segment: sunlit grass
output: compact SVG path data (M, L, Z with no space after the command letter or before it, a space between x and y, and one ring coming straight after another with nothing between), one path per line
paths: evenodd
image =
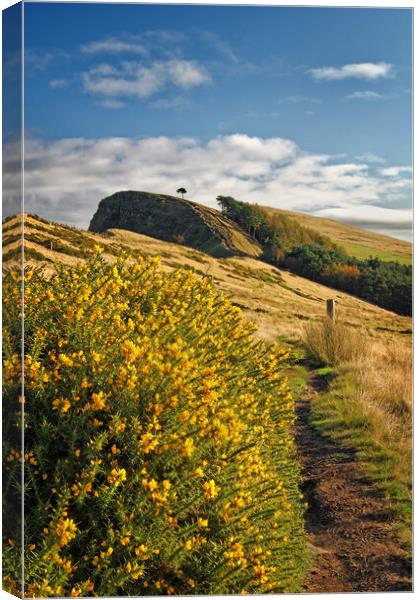
M331 378L330 367L316 370L319 377L327 377L329 387L327 391L314 396L311 407L311 421L313 425L330 436L355 449L362 466L385 496L388 508L404 542L411 545L412 485L412 349L404 340L382 341L368 338L365 332L355 332L343 325L325 321L324 325L306 328L304 342L309 355L317 359L317 364L333 365L334 371Z

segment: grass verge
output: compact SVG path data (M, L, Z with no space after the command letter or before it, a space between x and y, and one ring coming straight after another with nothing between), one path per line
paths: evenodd
M360 465L386 500L389 515L404 545L411 547L412 501L411 493L412 475L411 469L412 447L411 441L412 417L411 392L412 388L411 369L411 348L402 340L383 343L361 337L367 335L353 331L339 323L333 332L333 324L325 323L315 329L305 329L305 346L307 354L316 360L317 376L327 378L327 390L314 398L311 407L311 424L318 430L345 445L355 449ZM344 351L334 351L343 347Z

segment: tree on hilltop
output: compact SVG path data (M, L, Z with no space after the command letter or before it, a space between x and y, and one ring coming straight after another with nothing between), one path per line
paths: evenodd
M184 187L179 187L181 188L177 189L177 193L181 195L183 200L185 193L186 195L187 191Z

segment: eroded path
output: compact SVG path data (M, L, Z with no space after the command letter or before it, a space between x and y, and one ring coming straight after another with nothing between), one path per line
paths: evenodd
M315 593L326 592L346 592L407 591L412 589L410 562L393 529L383 500L367 478L363 475L356 461L354 452L343 447L334 441L317 433L309 424L310 400L319 390L322 382L313 378L296 405L297 415L295 431L299 457L303 467L302 480L302 490L309 505L306 515L306 526L315 559L307 576L302 591Z

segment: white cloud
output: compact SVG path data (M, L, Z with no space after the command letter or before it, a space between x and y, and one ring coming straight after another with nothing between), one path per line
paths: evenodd
M394 68L392 64L383 62L377 63L361 63L347 64L340 67L323 67L310 69L309 72L315 79L336 80L340 80L349 78L353 78L371 80L375 80L381 78L390 78L394 76Z
M69 81L65 79L55 79L49 81L49 84L52 89L61 89L67 87L69 83Z
M108 39L90 42L81 46L81 50L83 53L90 54L108 53L112 54L123 53L139 54L145 57L148 53L147 49L140 43L126 41L116 38L106 38Z
M356 212L348 208L342 207L315 211L315 216L333 219L347 223L351 225L367 228L382 233L410 241L411 241L413 215L411 209L401 209L378 206L371 206L366 205L358 207Z
M187 36L184 31L168 30L159 29L157 30L149 30L142 33L142 37L147 40L147 43L156 43L164 45L171 44L178 44L184 42Z
M369 163L385 163L386 161L385 159L373 153L369 152L365 152L364 154L356 156L355 158L360 161L366 162Z
M186 33L182 31L158 30L143 31L140 35L122 34L98 40L94 40L84 44L80 48L81 52L87 55L112 54L128 54L146 56L154 55L156 53L162 56L173 56L174 48L178 49L184 47L186 40L193 40L194 45L203 44L208 46L224 59L236 64L239 63L239 58L229 44L218 35L212 32L200 29L191 29Z
M118 109L125 107L125 106L124 102L118 100L110 99L105 99L99 103L102 107L113 110Z
M190 60L171 59L167 61L155 61L149 66L133 61L123 62L117 69L114 65L102 64L97 66L82 74L82 78L84 89L91 94L101 96L118 98L123 97L147 98L159 92L172 85L179 88L186 89L210 83L211 77L204 67L196 61Z
M178 86L186 88L192 87L210 82L210 77L206 70L195 61L185 60L171 60L164 64L170 81Z
M38 69L42 70L43 69L52 62L55 57L56 59L56 54L51 52L43 51L39 51L35 49L30 48L26 48L24 55L24 61L25 69L26 73L30 73L31 70Z
M287 101L295 104L306 103L321 103L320 99L313 97L309 97L301 95L295 95L293 96L288 96L286 99Z
M153 108L165 110L171 109L180 110L186 109L190 106L190 102L184 98L180 97L181 96L177 96L172 98L161 98L149 103L149 106Z
M393 166L395 167L384 168L380 170L381 175L385 176L386 177L398 177L403 173L412 173L412 168L408 166Z
M212 32L197 30L195 34L199 40L207 41L210 45L214 47L217 52L225 57L230 61L236 64L239 64L239 59L235 52L232 49L229 44L222 39L216 34Z
M371 100L382 100L388 98L388 96L385 96L376 92L368 90L364 91L357 91L352 93L352 94L345 96L345 99L351 100L352 99L358 99L370 101Z
M291 140L280 138L262 138L239 134L216 137L206 142L193 138L154 137L141 139L117 138L91 139L80 138L51 141L28 139L25 144L25 210L58 221L86 227L102 198L119 190L130 189L173 194L181 184L187 188L191 199L214 207L217 194L230 195L242 200L282 208L314 212L334 209L336 218L357 218L367 209L378 216L384 227L396 228L395 224L402 213L386 212L395 219L385 220L383 210L377 206L386 204L388 212L393 204L404 202L411 196L411 181L403 177L382 175L374 169L372 174L367 164L344 162L344 157L305 153ZM17 162L11 149L7 149L4 168L5 176L4 196L7 204L12 207L18 200L16 196L18 174L12 166ZM404 224L408 212L403 212Z

